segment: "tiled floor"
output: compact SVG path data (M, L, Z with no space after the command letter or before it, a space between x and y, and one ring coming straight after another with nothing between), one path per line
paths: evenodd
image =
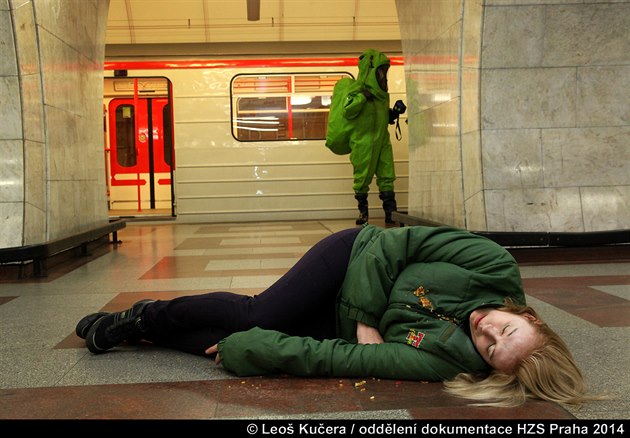
M50 268L46 279L16 279L11 267L1 267L0 284L0 419L127 419L131 418L186 419L269 418L372 419L630 419L630 247L606 248L564 250L514 250L522 271L529 302L569 343L593 390L609 394L611 399L586 405L579 411L544 402L530 402L518 409L469 407L467 402L447 396L437 383L365 379L308 379L283 376L240 379L215 366L211 360L145 345L124 345L98 357L90 354L73 332L77 321L85 314L99 310L120 310L143 298L167 298L215 290L225 290L254 295L276 280L313 244L330 233L355 225L350 220L237 224L176 224L172 222L131 222L117 234L122 244L100 246L91 257L71 260Z

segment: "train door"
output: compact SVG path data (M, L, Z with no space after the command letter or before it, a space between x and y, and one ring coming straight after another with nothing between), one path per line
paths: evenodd
M106 148L108 181L108 198L110 217L176 216L173 198L173 144L171 106L169 97L138 97L137 84L133 86L136 91L133 97L116 97L108 101L107 110L107 127L109 144Z

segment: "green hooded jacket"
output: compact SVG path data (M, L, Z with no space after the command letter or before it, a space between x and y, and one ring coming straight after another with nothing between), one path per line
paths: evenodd
M359 234L354 244L346 276L338 296L338 338L321 341L258 328L233 334L219 342L219 352L224 368L240 376L272 374L288 374L300 376L363 377L439 381L448 380L463 372L484 372L490 369L477 352L468 334L468 317L474 309L485 306L501 306L507 297L520 304L525 303L519 270L514 258L501 246L481 236L452 227L421 227L381 228L366 224ZM380 344L357 344L356 331L357 320L378 329L386 343Z

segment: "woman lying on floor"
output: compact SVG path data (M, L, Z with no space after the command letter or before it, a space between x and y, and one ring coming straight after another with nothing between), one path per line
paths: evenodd
M78 323L76 331L93 354L103 353L125 341L145 340L161 346L199 355L210 355L227 370L239 376L286 374L298 376L364 377L433 381L443 381L449 393L494 406L516 406L533 397L566 404L579 404L588 399L583 377L565 343L526 305L518 265L507 250L490 240L467 231L449 227L407 227L387 229L367 225L332 234L314 245L285 275L258 296L248 296L225 292L214 292L165 300L142 300L123 312L89 314Z

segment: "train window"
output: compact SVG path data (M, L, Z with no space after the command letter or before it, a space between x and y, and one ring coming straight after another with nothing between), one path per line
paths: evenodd
M135 114L133 105L119 105L116 110L116 156L119 165L125 167L132 167L136 165L137 159L134 137L135 125Z
M231 86L233 136L240 141L316 140L325 139L332 92L336 81L351 74L345 73L307 74L293 73L295 74L238 75L233 78Z

